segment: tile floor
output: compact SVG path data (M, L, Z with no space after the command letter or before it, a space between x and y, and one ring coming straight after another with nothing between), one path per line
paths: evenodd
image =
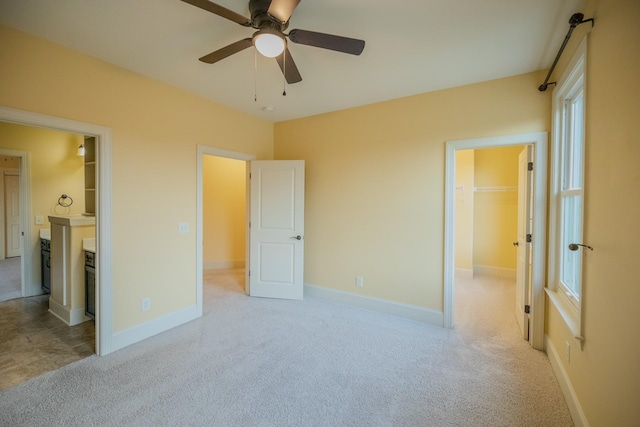
M95 324L93 320L71 327L47 311L49 294L35 297L23 298L0 302L0 390L6 389L27 380L94 354L95 344Z

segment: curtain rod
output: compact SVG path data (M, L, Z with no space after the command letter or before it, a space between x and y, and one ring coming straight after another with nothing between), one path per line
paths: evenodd
M552 84L556 85L556 82L548 82L549 79L559 59L569 40L574 29L579 25L586 22L591 22L593 28L594 24L594 18L584 20L584 15L581 13L574 13L569 20L570 28L551 66L543 84L541 84L538 88L539 91L546 91L547 87Z

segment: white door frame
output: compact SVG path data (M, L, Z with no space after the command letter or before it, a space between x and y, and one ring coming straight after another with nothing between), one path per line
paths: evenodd
M197 297L196 303L197 309L197 317L202 316L203 310L203 247L204 243L203 238L203 168L204 156L208 155L225 158L239 160L247 162L256 160L256 156L244 153L231 151L207 146L197 145L197 204L196 211L197 215L196 222L196 259ZM249 181L247 178L247 208L248 210L250 194ZM247 255L249 250L248 240L249 238L249 230L247 230ZM249 269L245 269L245 274L248 274ZM249 262L248 255L246 261ZM249 283L247 279L245 283Z
M33 282L31 268L26 268L31 266L32 258L32 252L27 250L24 240L24 236L30 235L31 228L30 219L30 178L30 153L24 151L4 149L0 149L0 155L15 157L19 158L20 164L18 173L19 179L20 214L21 230L23 234L23 242L21 242L21 293L22 297L38 295L42 292L40 286L36 286Z
M4 211L1 216L3 217L2 225L4 229L3 232L4 235L2 252L4 252L4 258L8 258L8 251L9 243L15 243L9 241L8 224L9 221L7 213L9 209L7 207L9 199L7 196L7 177L17 177L18 181L18 206L19 214L18 216L20 233L19 238L20 241L19 246L18 256L22 257L24 252L23 247L24 247L22 231L22 204L20 198L21 194L20 181L20 176L19 171L9 171L5 170L0 170L2 174L2 193L3 201L2 206Z
M111 207L112 194L111 179L111 128L30 112L0 106L0 121L36 127L52 129L89 136L95 136L97 140L97 195L96 236L97 249L96 258L99 286L97 310L95 319L96 323L96 353L101 356L114 352L113 341L112 282L112 230ZM31 235L31 206L29 197L25 197L20 208L24 207L22 219L23 231L27 237ZM21 159L21 197L23 184L26 189L30 188L30 164L28 152ZM23 277L32 283L30 269L25 269L25 265L31 265L32 259L29 264L23 263Z
M544 347L545 258L546 246L547 179L547 168L548 136L547 132L530 133L493 137L446 141L445 198L444 274L444 297L443 305L444 327L453 329L453 295L455 260L454 252L455 198L455 189L456 151L461 150L520 145L532 145L534 150L533 193L533 223L532 236L533 244L531 285L530 345L542 351Z

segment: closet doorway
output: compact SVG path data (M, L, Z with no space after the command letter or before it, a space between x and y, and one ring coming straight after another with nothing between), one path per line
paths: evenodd
M457 183L457 153L464 150L476 150L501 147L530 146L534 157L531 173L531 198L532 204L530 225L531 231L531 270L528 278L529 288L527 292L529 342L535 349L542 349L544 344L544 262L546 242L546 214L547 132L534 133L454 141L447 142L446 154L445 211L444 271L444 327L454 327L454 289L456 266L457 239L464 230L456 230L457 202L461 197L468 198L472 187L488 194L493 194L494 200L498 194L506 193L500 197L505 197L513 185L485 185L468 187L465 195L459 194L463 191ZM473 246L471 246L470 264L458 268L467 271L466 275L473 275L475 264L482 268L477 259L473 259ZM502 270L498 264L498 269L493 268L493 272L500 271L506 274L512 274L509 268ZM508 249L508 244L502 241L503 249ZM516 237L512 235L511 242Z

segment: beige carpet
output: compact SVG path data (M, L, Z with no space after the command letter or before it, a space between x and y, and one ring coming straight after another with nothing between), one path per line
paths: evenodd
M21 257L13 257L0 260L0 302L22 297L21 282Z
M204 317L103 358L93 356L0 393L0 425L23 426L58 425L165 426L572 426L570 415L545 354L531 349L516 336L514 315L500 312L495 299L511 299L512 286L507 283L474 282L457 284L457 329L448 330L409 320L325 302L309 297L302 301L287 301L246 297L241 290L243 271L206 272Z

